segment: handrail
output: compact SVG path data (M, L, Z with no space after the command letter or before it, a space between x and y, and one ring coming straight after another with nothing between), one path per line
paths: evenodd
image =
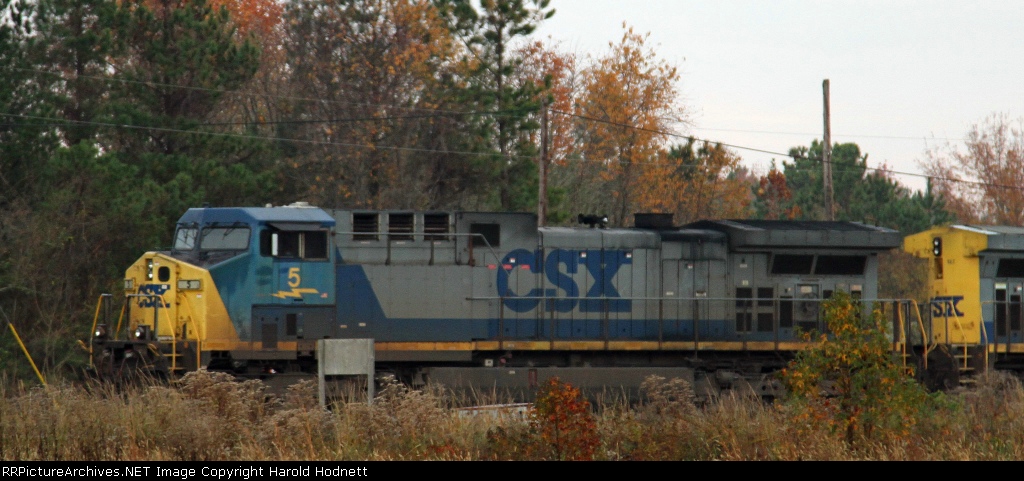
M187 324L191 321L196 331L195 342L196 340L196 366L199 367L201 363L200 359L201 349L199 342L200 339L198 322L187 296L180 292L178 292L178 296L183 299L189 315L188 320L182 324L183 330L183 340L188 340L187 333ZM172 370L174 369L172 361Z
M983 350L983 356L984 364L983 373L987 379L989 360L989 355L988 342L987 329L983 318L980 320L981 328L981 336L982 342L985 347Z
M168 373L173 373L176 368L176 361L177 357L176 350L177 344L176 331L177 325L171 317L171 313L167 312L171 309L164 309L171 335L171 365ZM153 333L158 343L160 340L160 334L154 325ZM161 293L159 296L162 302L163 297Z
M928 354L938 346L935 345L929 346L929 339L928 335L929 331L926 330L924 321L920 311L920 305L916 300L910 299L914 308L913 312L917 315L916 316L921 334L922 344L922 360L924 369L928 370Z
M126 298L124 304L123 302L121 311L118 316L118 323L116 329L112 331L113 339L116 340L117 336L120 331L121 325L125 317L128 306L128 299Z
M117 328L112 332L112 339L117 339L117 334L120 330L125 319L125 313L132 298L144 298L153 300L155 312L153 334L159 342L160 333L158 329L159 312L163 311L171 336L170 371L174 372L177 368L177 329L182 326L187 326L188 320L180 325L171 317L170 309L164 308L166 301L162 295L154 294L127 294L118 318ZM90 367L94 367L94 346L95 332L104 299L112 298L112 294L101 294L97 304L90 335L89 351ZM185 303L190 315L189 319L195 323L195 315L187 298L179 293L178 297L185 297ZM201 353L197 337L196 355L198 367ZM183 335L183 339L187 339L187 331ZM155 347L150 343L149 347L152 351ZM158 350L154 353L159 354ZM129 324L129 328L133 327Z
M98 323L100 312L104 299L112 299L112 294L104 293L99 296L97 303L91 330L89 334L89 366L94 367L93 361L94 347L94 342L95 334Z
M965 370L969 368L968 357L968 351L967 334L961 321L961 317L958 312L954 307L952 301L944 300L938 305L941 305L946 326L946 340L948 345L953 346L958 343L952 342L952 337L949 331L949 319L952 317L954 324L954 330L953 334L958 334L963 350L963 365L960 367ZM949 315L952 311L952 316Z
M907 365L907 351L906 347L908 343L909 333L906 328L903 317L903 311L902 306L904 303L900 301L894 302L895 318L897 325L897 330L904 339L899 344L899 350L903 368L906 369ZM897 342L895 335L893 338L893 349L895 351Z

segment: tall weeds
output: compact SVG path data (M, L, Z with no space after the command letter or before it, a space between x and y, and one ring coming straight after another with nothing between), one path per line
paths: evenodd
M718 460L1024 460L1024 391L1018 378L993 374L968 391L930 395L928 403L910 412L918 418L897 428L878 429L852 443L833 424L812 422L804 415L805 403L769 402L726 394L711 404L695 405L693 387L683 380L652 377L644 383L639 403L616 402L592 407L573 386L550 379L528 416L489 414L471 416L456 407L449 393L438 388L414 390L391 380L382 387L374 402L338 402L326 410L319 405L313 381L299 382L281 397L268 394L258 382L238 382L223 374L195 372L172 384L143 384L126 388L61 385L46 388L9 384L0 388L0 460L476 460L481 459Z

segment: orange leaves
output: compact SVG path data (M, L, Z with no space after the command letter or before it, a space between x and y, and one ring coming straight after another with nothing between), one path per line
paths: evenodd
M964 151L948 144L944 151L937 149L927 152L927 162L923 167L932 178L935 192L945 197L947 208L956 215L961 222L1012 225L1024 225L1024 145L1024 118L1013 122L1004 115L992 115L982 122L973 126L964 141Z
M227 8L241 35L255 34L257 38L266 38L270 36L277 25L281 22L282 12L281 4L274 0L209 0L210 5L216 8L223 6Z
M685 119L685 111L678 103L678 73L675 67L657 58L653 50L644 44L648 36L635 33L631 28L626 28L620 43L612 46L611 51L583 72L581 97L576 112L580 119L579 134L584 158L600 170L601 177L607 183L606 192L618 192L619 197L605 207L614 224L624 224L627 216L635 209L637 197L645 188L642 166L657 159L670 132Z
M771 220L786 219L796 219L801 213L800 208L792 202L793 194L788 186L784 173L776 169L774 162L769 172L758 179L757 196L759 203L759 213L763 218Z
M547 89L546 95L549 99L548 108L554 112L572 112L577 93L578 71L576 55L559 51L553 46L538 41L527 44L516 52L521 64L514 75L522 82L531 82L538 87ZM564 115L554 114L549 116L549 157L552 164L561 165L573 153L574 143L572 118ZM534 140L539 145L539 137Z
M922 386L908 377L892 357L884 320L877 311L865 311L845 293L839 292L823 304L822 313L827 325L828 335L821 338L818 343L801 352L781 374L790 394L788 401L799 406L796 411L807 414L806 420L844 437L849 444L890 432L903 432L914 424L916 415L926 402L926 394Z
M541 386L530 414L528 429L504 428L500 427L488 433L488 439L495 459L558 460L592 460L600 443L595 417L591 410L590 403L583 398L580 390L556 378L550 378Z
M748 216L751 199L751 180L739 175L745 173L739 166L739 157L720 145L710 145L705 143L697 149L692 138L687 144L674 147L668 152L660 152L654 161L641 166L640 183L644 187L636 192L636 207L639 212L673 212L677 223L684 223L704 218L736 218Z
M542 387L538 394L531 416L531 424L538 434L543 447L549 450L551 458L559 460L591 460L600 442L596 427L596 423L589 402L583 399L580 390L555 378L551 378Z

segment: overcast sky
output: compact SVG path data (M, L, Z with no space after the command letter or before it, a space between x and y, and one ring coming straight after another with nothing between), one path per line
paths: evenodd
M1017 120L1024 116L1024 1L870 0L843 1L815 0L700 0L551 0L557 13L535 32L535 37L560 42L562 49L581 55L601 55L622 38L624 21L638 33L651 33L647 43L660 59L679 67L681 102L691 113L692 125L679 133L739 146L781 153L823 137L823 79L829 79L832 142L855 142L868 154L869 168L887 164L891 170L921 174L920 162L927 148L961 143L971 126L998 112ZM755 170L763 174L774 157L780 163L786 157L733 148ZM898 181L916 190L926 185L921 177L895 175Z

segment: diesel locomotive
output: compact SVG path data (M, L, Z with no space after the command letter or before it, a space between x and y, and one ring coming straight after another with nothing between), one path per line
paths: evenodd
M635 388L650 374L688 379L704 394L742 387L770 397L781 389L772 375L807 344L800 332L826 331L818 305L839 290L865 301L877 300L878 255L902 245L898 231L852 222L708 220L675 227L669 214L637 214L632 227L609 228L601 216L581 216L576 227L538 227L536 215L527 213L331 210L298 203L286 206L191 208L178 220L171 249L145 253L125 271L122 315L97 320L89 344L94 372L102 377L142 371L170 377L201 368L261 379L317 373L318 341L326 339L372 339L374 369L416 386L433 382L453 387L504 388L527 391L554 375L581 387Z
M937 226L907 237L903 249L928 263L928 297L926 318L930 320L928 328L931 344L946 347L955 363L956 372L966 378L991 370L1011 371L1019 375L1024 374L1024 274L1024 228L1013 226L969 225Z

